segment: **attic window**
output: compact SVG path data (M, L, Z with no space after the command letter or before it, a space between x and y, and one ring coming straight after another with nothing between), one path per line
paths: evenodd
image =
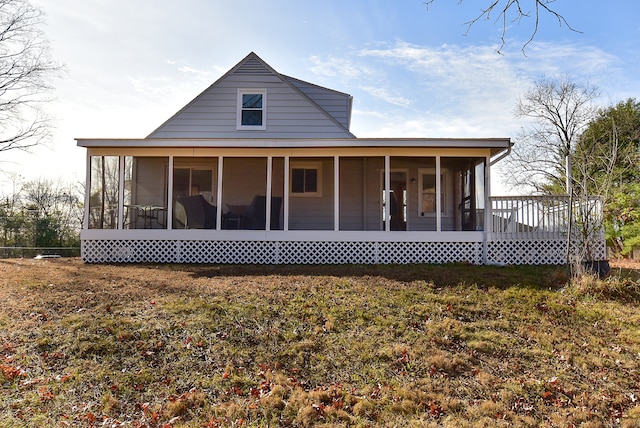
M237 130L262 130L266 129L266 90L247 89L249 90L239 89L238 95Z

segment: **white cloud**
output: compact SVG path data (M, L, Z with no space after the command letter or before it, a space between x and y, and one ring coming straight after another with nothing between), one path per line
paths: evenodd
M604 77L603 73L608 74L620 64L619 58L596 47L576 44L551 43L546 42L533 42L527 50L527 57L512 55L514 66L520 69L525 69L530 74L540 74L567 75L577 79L583 79L591 77L597 78Z
M314 64L332 64L333 76L342 76L353 89L356 84L352 131L360 137L493 137L514 136L523 124L514 117L515 106L521 94L530 86L534 79L543 75L559 75L560 70L576 81L597 84L608 81L605 76L618 64L617 58L594 47L582 47L572 44L532 43L527 51L527 56L522 55L519 44L505 47L503 56L497 53L495 46L469 46L443 45L435 47L413 45L402 40L394 43L346 53L344 58L333 56L326 59L314 57ZM321 78L327 76L326 71L315 67ZM382 100L387 104L377 104L374 100ZM376 70L373 72L357 72L361 70Z
M187 66L183 66L178 68L178 71L185 73L194 74L204 75L208 75L210 73L206 72L208 71L200 70Z
M411 104L411 100L402 96L396 94L392 94L389 90L381 87L365 86L360 88L375 97L379 98L391 104L401 106L408 106Z
M315 55L308 58L312 65L311 66L311 71L318 75L325 77L339 77L345 80L349 80L362 78L366 76L373 76L377 74L377 72L366 65L361 63L357 63L348 58L329 57L325 58Z

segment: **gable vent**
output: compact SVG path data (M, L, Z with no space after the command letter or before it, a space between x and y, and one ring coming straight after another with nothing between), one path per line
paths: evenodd
M262 74L262 75L267 74L272 74L259 60L255 59L250 59L246 62L236 70L236 73L243 74L251 74L255 75Z

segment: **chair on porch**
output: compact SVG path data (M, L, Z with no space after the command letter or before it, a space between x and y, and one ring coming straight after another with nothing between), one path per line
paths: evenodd
M243 218L242 219L242 229L259 230L265 230L266 224L266 196L260 195L256 195L249 206L245 209ZM280 230L280 213L282 202L282 197L271 197L271 207L270 230Z
M217 207L211 204L201 195L194 195L182 197L176 199L176 206L174 212L174 228L197 229L213 229L216 227Z

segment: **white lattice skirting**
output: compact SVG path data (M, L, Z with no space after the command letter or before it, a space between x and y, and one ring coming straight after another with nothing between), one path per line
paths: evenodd
M124 240L93 239L82 241L82 258L87 263L125 263L129 262L174 263L253 264L375 264L448 263L463 262L475 264L484 264L483 242L365 242L343 241L260 241L184 240ZM566 260L566 240L503 240L488 242L486 261L517 265L564 264ZM600 260L605 259L604 241L599 251Z
M535 241L513 240L497 241L489 242L487 246L487 260L494 262L512 265L540 265L544 264L557 265L566 263L567 250L567 244L566 240L539 240Z
M483 242L374 242L328 241L324 242L312 241L221 241L199 240L114 240L96 239L82 241L82 258L87 263L120 263L124 262L245 264L379 264L446 263L465 262L475 264L483 264Z
M501 240L488 242L487 247L487 260L500 263L515 265L540 265L544 264L555 265L565 264L567 259L567 243L566 239L549 240ZM593 256L593 260L602 260L606 259L606 244L603 238L600 242L591 244L594 252ZM575 247L571 251L578 251Z

